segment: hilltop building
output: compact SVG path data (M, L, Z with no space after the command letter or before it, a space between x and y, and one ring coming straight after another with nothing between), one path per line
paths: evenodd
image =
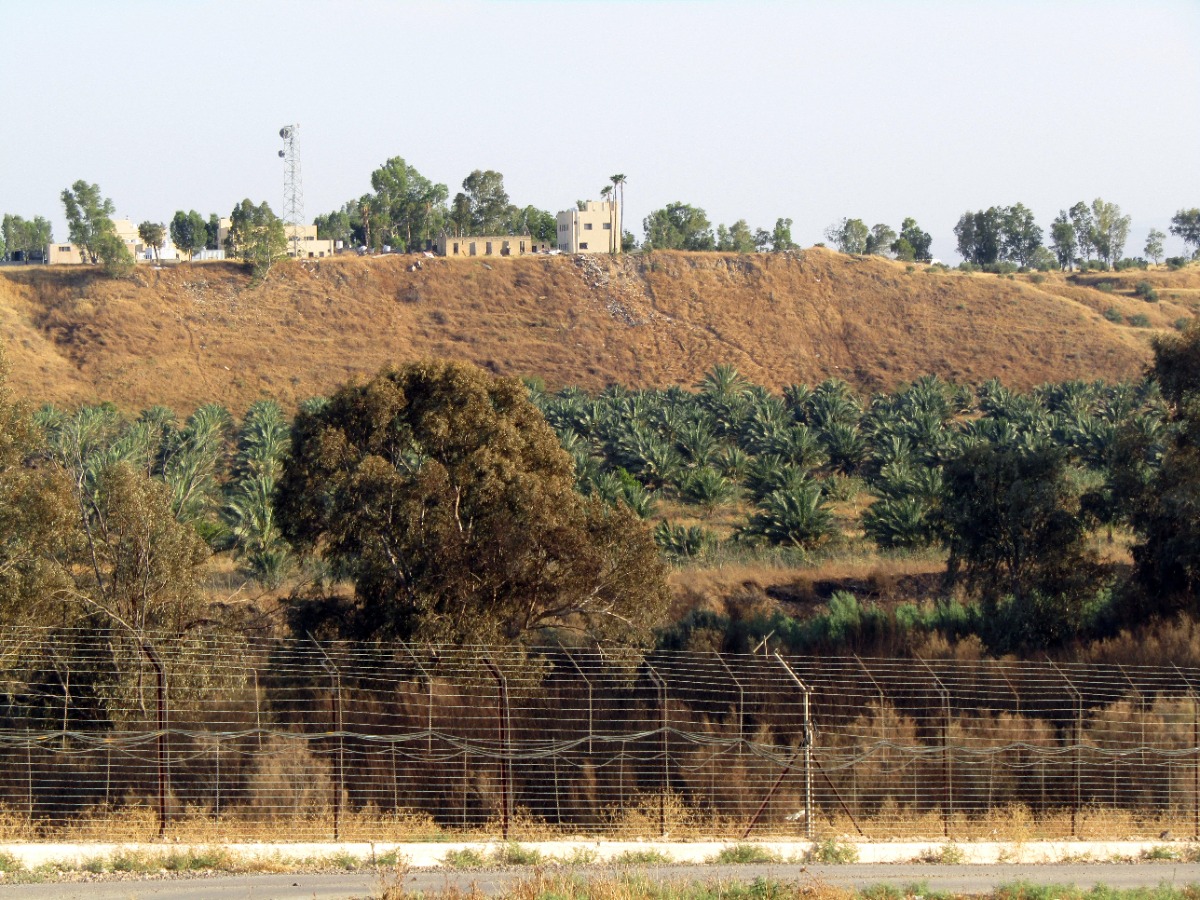
M291 226L285 224L284 229L287 240L287 256L297 257L297 247L299 258L322 258L334 255L334 246L332 240L318 238L316 225ZM217 247L224 248L232 225L231 219L227 217L219 219Z
M135 260L143 258L146 249L138 233L137 226L129 219L113 219L112 222L117 236L122 240ZM84 262L80 249L72 243L56 242L48 245L45 250L45 263L50 264L80 265Z
M533 239L528 235L478 235L458 236L443 234L437 239L435 248L438 255L452 257L493 256L520 256L532 253L547 253L553 250L564 253L612 253L621 251L621 209L618 201L586 201L581 209L564 210L557 213L557 237L554 245Z
M619 201L586 201L581 209L564 210L557 213L558 237L558 249L565 253L615 253L621 250L621 213Z
M455 236L443 234L437 239L436 248L437 255L455 257L492 256L520 256L532 253L546 253L552 248L548 242L534 240L528 235L521 236L505 235L475 236Z

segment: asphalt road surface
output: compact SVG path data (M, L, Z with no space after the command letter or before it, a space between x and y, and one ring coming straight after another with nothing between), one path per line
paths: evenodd
M1000 885L1017 881L1073 885L1086 889L1100 883L1114 888L1152 887L1161 883L1200 884L1200 864L1166 863L1091 863L1024 865L851 864L806 866L779 864L661 866L614 869L600 867L562 871L583 878L612 877L620 872L636 872L654 880L746 882L761 877L779 881L861 887L884 883L900 886L920 882L932 890L966 893L984 893ZM24 900L214 900L346 900L378 896L384 884L379 875L363 873L322 874L220 875L191 879L0 885L0 897ZM407 890L430 892L453 886L468 889L475 884L485 894L497 895L514 882L532 876L530 870L412 871L404 878Z

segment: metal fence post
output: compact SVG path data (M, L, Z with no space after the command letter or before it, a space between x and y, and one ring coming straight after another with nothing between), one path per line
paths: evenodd
M1071 832L1073 838L1078 836L1078 818L1081 808L1082 746L1082 732L1083 700L1082 695L1076 688L1067 675L1047 656L1047 662L1062 678L1075 702L1074 735L1074 793L1071 818Z
M1192 783L1193 789L1193 820L1192 824L1193 840L1200 840L1200 696L1191 681L1173 661L1172 666L1183 682L1192 701L1193 709L1192 737L1193 751Z
M498 734L500 749L501 815L502 837L507 842L509 831L511 812L511 755L509 725L509 700L507 680L489 656L483 656L484 662L497 683L498 691Z
M647 660L645 665L658 690L660 721L659 729L662 755L661 780L659 799L659 816L660 836L667 836L666 817L666 800L669 789L669 754L668 731L667 690L666 683L659 675L652 665Z
M560 644L560 648L582 679L587 689L588 736L587 741L587 752L591 755L593 748L594 720L594 699L592 683L571 653Z
M344 789L344 730L341 677L339 669L314 636L308 635L321 654L321 666L330 677L334 717L334 732L336 740L336 751L334 780L333 831L333 840L337 841L341 839L341 825Z
M950 694L941 680L925 660L918 656L917 658L930 674L942 699L943 711L942 743L944 795L943 800L943 828L945 837L950 838L954 809L952 750L950 740L951 714Z
M157 837L160 841L165 838L167 819L168 774L168 753L167 738L168 716L167 686L165 668L160 657L152 644L144 638L139 638L139 646L141 651L151 663L156 673L156 752L157 794L156 801L158 825Z

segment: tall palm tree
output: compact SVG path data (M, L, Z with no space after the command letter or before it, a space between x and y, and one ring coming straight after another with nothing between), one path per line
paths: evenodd
M614 190L619 190L619 204L620 216L617 215L617 209L612 209L611 214L613 220L613 233L614 247L619 250L623 242L622 220L624 209L624 186L627 177L623 174L616 174L610 177Z

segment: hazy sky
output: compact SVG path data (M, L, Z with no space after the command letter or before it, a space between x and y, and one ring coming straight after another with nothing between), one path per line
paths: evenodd
M1100 195L1134 218L1127 255L1140 254L1149 227L1165 228L1177 208L1200 206L1200 0L1080 2L977 0L842 2L525 2L393 2L61 0L51 5L0 0L0 78L6 100L0 143L0 212L49 216L65 238L60 191L78 178L99 183L124 217L165 221L179 208L226 214L243 196L283 206L279 126L300 122L306 217L324 213L369 190L370 171L396 154L454 193L471 169L501 170L512 201L556 211L597 193L614 172L627 175L625 225L642 239L641 220L650 210L676 200L702 206L715 226L745 217L753 228L790 216L796 241L809 245L843 215L897 226L909 214L934 235L934 255L955 260L953 226L964 210L1024 201L1046 229L1059 209Z

